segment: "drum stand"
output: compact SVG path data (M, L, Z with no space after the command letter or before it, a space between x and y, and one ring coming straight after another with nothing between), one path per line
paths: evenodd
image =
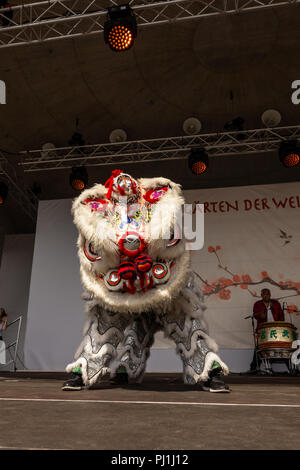
M272 363L284 363L287 368L289 375L296 375L296 370L295 366L292 362L291 358L293 349L289 348L284 349L282 348L272 348L268 349L265 349L258 352L264 365L268 374L273 374Z
M243 319L247 319L251 318L252 329L254 344L254 354L253 359L254 359L255 357L255 368L253 371L251 370L252 373L257 375L261 374L261 371L259 363L261 360L258 355L258 346L257 339L255 333L255 327L254 318L253 314L248 316ZM253 360L252 360L251 365L253 362Z
M273 375L274 371L273 373L272 365L270 360L265 358L262 358L261 361L263 364L265 368L265 371L267 375Z

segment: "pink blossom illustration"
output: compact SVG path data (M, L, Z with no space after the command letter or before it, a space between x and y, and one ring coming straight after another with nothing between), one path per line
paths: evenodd
M296 282L290 279L277 281L265 270L264 270L259 274L260 280L253 280L249 274L245 273L234 273L230 271L227 266L224 266L217 252L221 250L221 246L217 245L216 247L210 246L208 248L208 252L216 256L218 269L222 269L226 273L226 277L220 277L215 280L210 282L206 279L203 279L198 273L197 275L203 283L203 292L204 296L216 295L223 300L229 300L231 297L231 287L238 287L249 292L252 297L256 298L260 298L256 290L252 290L248 287L265 283L278 287L280 290L291 291L291 294L276 299L279 300L300 295L300 282ZM287 311L289 314L300 315L299 309L296 305L292 304L287 307ZM285 278L281 273L278 278L283 279Z

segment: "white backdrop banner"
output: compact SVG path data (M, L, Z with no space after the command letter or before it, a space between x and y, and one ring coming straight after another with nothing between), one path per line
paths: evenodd
M246 349L253 346L250 321L243 318L251 314L254 302L260 299L261 288L270 288L272 297L278 299L286 309L285 318L300 328L300 317L298 312L300 304L300 183L285 184L232 188L186 191L185 196L188 203L193 204L193 212L199 202L204 204L205 243L203 249L192 253L193 267L200 277L206 303L211 335L215 338L220 347L224 349Z
M265 287L270 288L272 296L286 306L286 319L300 328L300 316L295 311L300 305L300 183L287 183L283 184L185 191L184 195L194 213L197 209L197 204L204 204L205 243L201 250L191 252L193 269L198 273L205 297L210 334L223 350L250 350L253 346L250 321L243 318L252 313L253 303L260 298L260 290ZM71 360L80 340L84 320L79 271L76 249L76 231L70 214L71 200L40 201L31 282L25 350L27 367L35 369L62 369ZM173 344L158 334L154 345L156 349L174 348ZM251 351L245 352L247 359L243 367L236 366L234 370L245 370L249 367Z
M8 323L10 323L20 316L22 316L22 327L20 333L20 339L18 351L19 360L17 362L17 368L22 370L23 354L24 341L27 317L29 290L31 275L32 261L34 246L34 234L17 234L13 235L6 235L4 241L2 257L0 269L0 307L4 307L8 315ZM3 333L3 338L7 346L16 340L18 327L19 323L15 323ZM6 355L6 362L10 362L13 356L14 350L12 346Z

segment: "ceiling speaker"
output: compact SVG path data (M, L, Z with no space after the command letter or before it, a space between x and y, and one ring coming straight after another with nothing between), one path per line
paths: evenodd
M109 141L112 143L124 142L127 140L127 136L126 132L122 129L116 129L112 131L109 136Z
M267 127L271 127L269 128L275 127L279 125L281 121L281 115L278 111L273 109L269 109L264 112L261 117L262 123Z
M200 121L196 118L192 117L187 119L186 119L183 124L183 129L186 135L194 135L199 133L202 127L202 125Z
M42 147L42 149L41 154L43 159L50 158L52 158L56 156L56 148L54 144L52 143L45 143Z

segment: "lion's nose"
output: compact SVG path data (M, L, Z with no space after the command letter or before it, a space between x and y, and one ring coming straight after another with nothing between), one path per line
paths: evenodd
M130 231L131 232L127 232L120 238L119 242L119 246L120 252L124 255L131 257L136 257L143 252L146 246L146 245L143 239L140 235L140 234L136 232Z

